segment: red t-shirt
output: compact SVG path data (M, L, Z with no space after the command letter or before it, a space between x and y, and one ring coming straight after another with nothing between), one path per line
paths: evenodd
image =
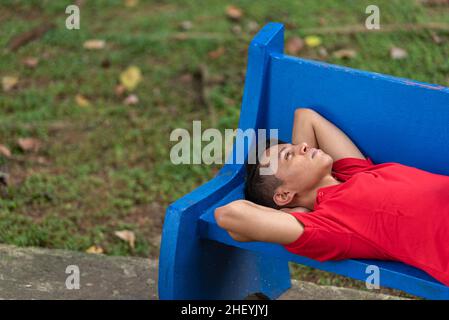
M449 286L449 176L435 174L412 167L392 162L374 165L371 159L344 158L333 162L332 174L341 184L318 189L313 211L309 213L299 212L290 213L304 225L304 232L296 241L283 246L290 252L320 261L358 258L388 260L397 260L421 269L445 284Z

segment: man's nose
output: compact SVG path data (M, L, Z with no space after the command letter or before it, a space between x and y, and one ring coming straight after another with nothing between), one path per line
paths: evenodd
M307 143L305 142L301 143L300 145L298 145L300 155L301 154L306 154L309 149L309 147Z

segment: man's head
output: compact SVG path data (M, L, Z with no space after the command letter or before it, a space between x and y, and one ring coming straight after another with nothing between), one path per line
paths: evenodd
M333 160L330 156L319 149L310 148L306 143L295 145L279 141L270 144L263 153L259 161L251 165L247 165L247 177L245 194L247 199L256 203L278 209L284 207L292 206L297 199L315 189L325 176L331 174ZM274 162L273 161L277 161L275 173L271 175L260 175L260 168L267 167Z

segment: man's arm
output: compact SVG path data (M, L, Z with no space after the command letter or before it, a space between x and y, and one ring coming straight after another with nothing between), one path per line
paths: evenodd
M364 156L358 148L345 133L317 112L311 109L305 108L298 108L295 112L292 136L292 143L297 144L305 142L311 147L320 149L331 156L335 162L336 161L343 158L350 157L365 159Z
M216 209L214 215L218 225L226 230L235 241L256 241L269 242L281 244L287 244L296 240L303 232L303 226L294 216L282 211L258 205L246 200L237 200Z

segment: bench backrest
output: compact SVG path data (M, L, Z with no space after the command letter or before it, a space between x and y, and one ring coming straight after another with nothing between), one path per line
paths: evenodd
M365 155L371 157L374 163L389 162L398 162L436 173L449 175L449 89L443 86L433 85L371 72L366 72L320 62L291 57L283 54L283 25L271 22L254 39L250 47L246 84L239 128L279 128L279 138L290 142L294 109L301 107L308 107L317 111L340 128L352 139Z

